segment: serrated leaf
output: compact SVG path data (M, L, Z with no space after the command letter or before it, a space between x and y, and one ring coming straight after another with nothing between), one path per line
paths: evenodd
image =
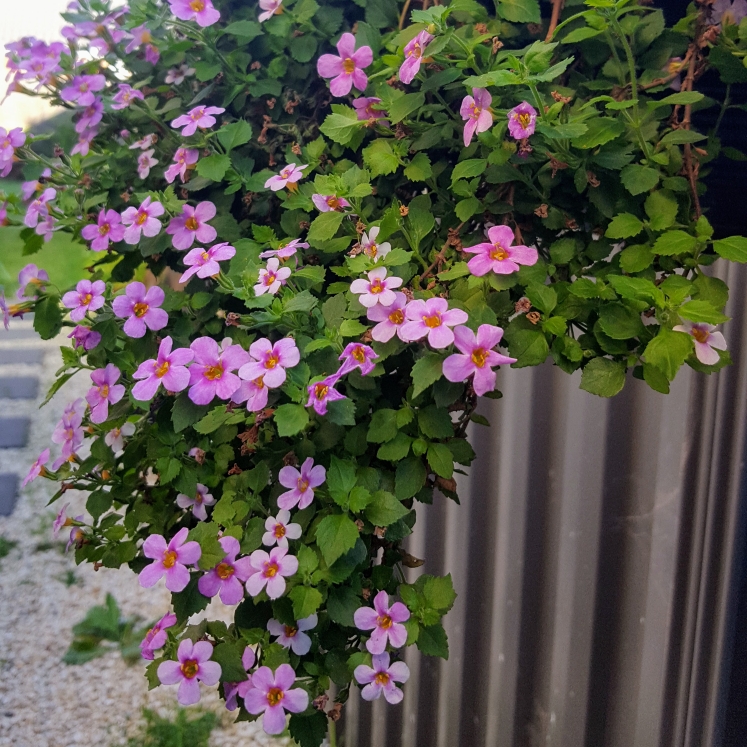
M339 558L354 547L360 533L355 523L346 514L333 514L323 518L317 527L315 534L318 546L326 563L329 567Z
M341 224L344 217L344 213L333 211L319 214L310 225L307 239L309 243L314 244L331 239L335 236Z
M723 239L717 240L713 242L713 247L717 254L723 258L732 261L743 263L747 262L747 238L740 236L733 236Z
M583 368L580 388L593 394L604 397L611 397L621 391L625 383L625 365L605 358L594 358Z
M710 303L704 300L692 300L683 304L678 310L678 314L684 318L694 322L701 322L716 325L729 321L730 318L723 314Z
M436 443L432 443L428 446L427 455L427 459L430 466L435 473L442 478L449 479L453 476L453 457L451 451L445 444Z
M643 228L643 223L635 216L629 213L621 213L613 218L606 230L605 236L614 239L622 239L631 237L637 235Z
M487 166L487 159L469 159L460 162L455 166L451 176L451 181L453 185L457 180L469 178L481 175L485 170Z
M692 336L682 332L676 332L661 326L658 334L647 344L644 354L646 362L657 367L670 381L674 379L678 370L693 350Z
M428 353L421 358L418 359L412 369L413 397L414 398L424 391L435 382L442 377L442 371L443 359L438 353Z
M631 164L622 169L620 175L622 183L631 194L637 195L650 190L654 188L660 179L660 173L656 170L649 167L636 164Z
M411 113L421 108L425 102L425 96L421 93L410 93L395 99L389 107L387 111L391 122L395 124L400 122Z
M198 175L216 182L222 181L231 164L229 156L221 154L214 154L205 158L199 160L196 168Z
M252 134L252 125L242 119L222 127L218 130L217 135L218 140L228 152L250 141Z
M372 495L369 503L364 512L367 519L376 526L387 527L405 516L409 513L409 509L402 504L395 496L388 492L384 491L377 491Z
M303 405L297 404L284 404L277 408L274 415L274 420L278 430L278 435L282 437L286 437L295 435L303 430L309 422L309 415L308 411Z
M697 242L695 237L681 230L673 230L663 234L654 242L653 253L666 256L690 253L694 250Z
M296 620L304 619L317 612L323 600L322 594L315 588L303 586L296 586L290 591L289 596L293 604L293 614Z

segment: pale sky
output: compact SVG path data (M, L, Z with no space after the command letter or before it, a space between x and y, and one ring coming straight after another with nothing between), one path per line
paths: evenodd
M0 98L4 96L7 85L4 81L5 75L5 55L4 45L25 36L34 36L47 42L63 40L59 33L65 22L60 15L67 5L69 0L0 0L2 7L2 23L0 23L0 50L2 54L0 63L3 73L0 77ZM0 107L0 125L8 129L15 127L26 127L49 116L51 109L47 101L15 93L11 95Z

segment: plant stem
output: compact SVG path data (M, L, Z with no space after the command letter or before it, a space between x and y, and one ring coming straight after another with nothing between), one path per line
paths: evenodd
M731 84L730 83L726 85L726 89L724 101L722 105L715 125L713 135L716 136L721 124L726 111L729 107L730 101Z
M541 119L545 120L545 108L536 85L535 83L529 82L527 84L531 91L538 109L538 113Z
M328 723L328 727L329 747L337 747L337 743L336 722L329 718Z

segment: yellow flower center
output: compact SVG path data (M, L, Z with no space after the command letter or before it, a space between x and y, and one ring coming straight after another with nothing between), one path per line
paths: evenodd
M429 316L423 316L423 321L426 326L432 329L441 326L442 323L440 314L437 313Z
M195 216L190 216L185 222L185 226L188 230L192 231L196 231L199 226L198 221L193 217Z
M205 378L211 381L221 378L224 372L224 370L221 364L214 366L208 366L205 368L204 375Z
M422 55L422 50L421 46L419 42L415 42L413 48L407 52L407 57L413 57L420 58Z
M380 278L376 278L369 284L369 292L373 294L378 294L384 291L385 288Z
M275 527L273 532L274 536L278 539L282 539L286 534L286 527L278 522Z
M315 385L314 390L314 394L317 400L322 400L326 397L329 390L329 386L320 383Z
M377 625L383 629L387 630L393 626L393 622L390 616L388 614L382 615L377 617Z
M136 220L136 224L138 225L142 225L148 220L148 216L147 212L139 212Z
M196 12L202 12L205 8L205 4L204 0L191 0L189 6L192 10Z
M285 627L284 625L285 632L285 636L291 638L295 637L298 631L298 629L292 626L290 626L286 625Z
M169 361L165 361L155 368L154 372L157 378L162 378L169 371L170 365Z
M307 490L309 486L309 482L308 481L303 479L304 478L298 478L297 483L298 488L299 492L303 493Z
M139 302L133 305L133 312L136 317L140 318L144 316L147 312L149 308L148 304L143 302Z
M389 682L390 678L387 672L379 672L375 677L375 683L381 686L386 686Z
M339 199L335 196L334 196L327 198L327 203L329 207L333 209L333 210L338 208L340 204L340 203Z
M278 365L279 361L279 357L273 353L266 359L265 364L265 369L274 369Z
M494 244L493 249L490 253L490 258L496 261L501 261L505 260L509 258L509 253L502 245L498 244Z
M276 279L276 275L271 272L272 271L267 271L263 281L265 286L270 286L274 283Z
M519 123L523 129L527 129L531 122L531 115L528 113L519 113L515 115Z
M473 363L477 366L481 368L485 366L486 360L488 356L488 352L482 348L477 348L472 352L471 359Z
M82 305L87 305L91 302L93 297L92 294L88 293L80 297L81 306Z
M109 394L109 386L105 384L100 387L99 391L102 398L107 398Z
M98 230L100 235L103 236L107 235L110 231L110 224L108 223L107 223L100 225Z
M180 667L183 674L187 679L193 679L197 675L199 668L199 663L195 660L187 660Z
M225 580L234 574L235 570L233 566L224 562L220 562L216 568L216 573L221 580Z
M210 259L209 253L206 251L205 251L201 254L201 258L203 262L207 263Z
M397 309L390 313L388 318L390 322L396 325L401 325L404 321L404 314L401 309Z
M176 564L178 556L176 552L170 550L164 551L163 560L163 566L166 568L172 568Z
M279 568L278 564L275 562L268 562L265 566L264 572L264 576L268 578L272 578L278 574Z
M363 364L366 360L365 352L362 346L356 346L352 352L352 356L356 361Z
M84 82L82 83L81 83L79 88L80 92L88 92L89 88L89 87L88 83Z
M346 58L343 62L343 69L346 74L351 74L355 71L356 67L354 60L351 58Z
M279 688L274 687L270 689L267 694L267 701L270 706L276 706L283 700L284 696L284 692Z
M710 335L708 331L698 327L694 327L691 331L691 334L696 341L700 343L706 343Z
M374 259L377 257L378 251L378 247L376 243L370 243L364 251L366 255Z
M263 380L263 376L261 376L254 380L253 381L254 385L259 389L265 388L264 387Z

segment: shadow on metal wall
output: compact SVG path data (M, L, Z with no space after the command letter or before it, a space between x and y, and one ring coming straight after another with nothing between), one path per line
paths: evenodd
M482 403L492 429L475 426L472 435L479 457L460 485L461 507L439 496L433 506L422 507L409 552L426 559L424 573L452 573L459 598L446 620L451 652L448 662L406 653L413 674L402 705L364 704L354 694L347 708L344 744L349 747L707 747L721 744L737 590L739 501L747 407L747 327L745 316L746 268L728 268L732 297L726 312L735 319L725 329L735 366L709 377L682 370L669 396L659 395L631 377L621 395L609 402L578 390L578 379L551 367L501 371L499 383L505 398Z

